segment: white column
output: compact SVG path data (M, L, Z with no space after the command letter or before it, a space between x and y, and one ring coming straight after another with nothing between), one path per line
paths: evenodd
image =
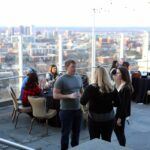
M20 36L18 36L18 50L19 64L19 78L20 76L19 81L19 86L20 88L18 89L21 89L22 82L23 70L23 58L22 45L22 37Z
M124 58L124 36L122 32L120 35L120 59Z
M144 62L145 66L147 66L146 70L144 71L148 71L148 58L149 52L148 54L149 40L149 35L147 31L145 31L144 34L144 41L143 46L142 59Z
M63 66L62 62L63 64L63 58L62 45L62 36L60 35L57 37L59 38L58 41L58 64L59 72L60 72L64 71L62 69L62 64Z
M93 12L93 20L92 33L92 53L91 58L92 56L91 61L91 82L95 81L94 80L94 76L96 64L96 56L95 43L95 15L96 11L94 7Z

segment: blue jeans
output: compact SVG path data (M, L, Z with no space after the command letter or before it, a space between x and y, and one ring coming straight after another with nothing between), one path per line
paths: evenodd
M68 149L69 139L69 135L71 131L71 146L73 147L79 144L79 138L81 122L82 114L81 110L61 110L59 114L60 115L61 127L61 150L66 150Z

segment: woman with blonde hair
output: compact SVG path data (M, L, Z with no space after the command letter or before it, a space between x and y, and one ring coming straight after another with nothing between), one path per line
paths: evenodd
M82 105L87 105L85 104L89 103L88 125L89 129L90 139L99 138L101 137L102 139L107 141L111 141L111 137L114 126L114 120L115 116L113 108L114 105L118 105L119 100L118 99L118 93L116 89L114 89L113 85L112 85L110 77L107 71L104 67L99 66L99 67L96 68L95 75L95 80L94 84L89 85L85 90L81 98L81 101L80 101Z

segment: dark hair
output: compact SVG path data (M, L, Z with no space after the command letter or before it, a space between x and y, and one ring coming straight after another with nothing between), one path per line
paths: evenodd
M51 71L53 67L57 67L56 68L58 67L54 64L52 64L51 66L50 64L51 69Z
M70 60L65 61L65 68L66 68L71 64L76 64L76 62L75 61L70 59Z
M127 68L127 70L130 65L129 62L125 61L124 61L122 65L123 66Z
M120 66L122 67L117 68L120 70L122 78L122 80L126 82L126 86L127 84L128 86L131 90L132 94L134 91L134 89L132 85L130 77L129 72L126 67Z
M131 84L131 82L129 72L126 67L120 66L122 67L117 68L119 69L121 73L122 79L124 81L128 84L128 83Z
M57 66L53 64L50 66L50 70L51 74L53 74L54 78L54 79L58 76L57 67ZM56 71L54 75L52 72L52 70L53 68L56 68Z
M116 64L119 62L116 60L115 59L112 63L111 70L113 68L117 68Z
M38 84L38 78L37 73L34 72L34 73L29 74L29 77L27 82L25 86L25 88L26 90L31 89L37 86Z
M55 66L56 69L57 70L57 66L54 64L53 63L50 67L50 71L52 74L52 68L54 68ZM57 76L58 75L57 71L56 72L54 76Z

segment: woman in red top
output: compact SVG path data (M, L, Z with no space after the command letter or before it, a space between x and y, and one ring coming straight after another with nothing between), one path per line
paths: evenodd
M38 84L38 77L36 73L31 73L29 76L29 78L26 84L24 90L23 88L22 101L23 106L30 106L30 104L28 100L28 96L41 96L42 94L42 90L40 88Z

